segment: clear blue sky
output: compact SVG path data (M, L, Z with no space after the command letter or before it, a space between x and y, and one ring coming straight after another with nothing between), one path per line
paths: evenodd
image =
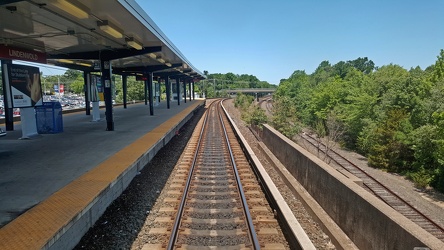
M328 60L332 64L342 61L352 60L361 57L368 57L378 66L397 64L407 69L418 66L424 68L435 63L436 57L444 46L444 0L273 0L166 0L158 1L150 0L135 0L192 64L201 71L207 70L211 73L221 73L250 74L270 83L277 84L281 78L287 78L296 70L304 70L311 74L323 60Z

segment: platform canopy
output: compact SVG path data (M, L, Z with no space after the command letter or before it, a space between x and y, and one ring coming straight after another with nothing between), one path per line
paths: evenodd
M44 61L48 64L91 72L100 71L100 60L111 60L113 73L134 75L153 72L155 76L171 76L198 80L205 79L204 75L190 63L174 44L170 41L143 9L133 0L28 0L24 1L12 0L0 0L0 50L5 51L4 48L21 49L25 51L16 52L16 56L22 56L31 59L46 57Z

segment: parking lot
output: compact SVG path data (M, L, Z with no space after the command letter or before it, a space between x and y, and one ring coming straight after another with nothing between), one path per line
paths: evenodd
M43 97L43 101L46 102L60 102L63 110L82 108L85 108L85 97L80 95L72 94L69 94L60 96L56 95L44 95ZM0 95L0 118L4 118L5 114L4 105L3 99L4 101L3 95ZM13 114L14 112L14 116L20 116L20 110L19 108L15 108ZM104 101L103 104L101 101L100 105L104 105Z

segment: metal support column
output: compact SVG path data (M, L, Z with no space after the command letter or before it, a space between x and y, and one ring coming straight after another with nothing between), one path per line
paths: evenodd
M183 82L183 87L184 99L184 103L188 102L187 101L187 96L186 85L187 81L185 78Z
M191 86L192 80L190 80L189 83L189 95L190 93L189 98L190 103L192 101L191 92Z
M127 109L127 76L128 75L124 74L122 76L122 84L123 100L123 105L124 109Z
M85 102L85 109L86 115L90 115L91 109L90 100L91 102L90 93L91 89L90 82L91 78L90 77L90 72L85 71L83 72L84 84Z
M154 96L153 89L153 73L151 72L150 71L147 75L147 79L148 91L149 99L150 115L153 116L154 114L154 107L153 94Z
M109 131L114 131L113 111L112 96L112 90L111 71L112 73L111 66L111 62L108 60L101 60L102 78L102 83L104 86L105 111L107 126L106 130Z
M167 107L167 109L170 109L170 105L171 91L171 85L169 81L169 77L167 77L169 76L165 77L166 91Z
M193 97L193 101L194 99L194 82L192 79L190 82L190 94L191 92L190 98L190 102L191 100L191 94ZM191 86L191 85L193 85L192 89Z
M148 100L147 96L148 98L147 88L148 86L146 78L144 81L144 99L145 105L148 105Z
M177 102L179 106L180 104L180 100L181 96L180 91L180 79L178 76L176 79L176 88Z
M12 60L1 60L2 78L3 89L4 103L5 126L6 131L12 131L14 130L12 101L11 98L7 98L12 96L8 95L9 88L6 87L10 85L6 83L6 82L8 78L7 73L8 75L8 67L12 64Z
M161 98L161 88L160 86L161 82L161 78L157 78L157 83L155 84L156 98L158 103L156 104L160 104Z

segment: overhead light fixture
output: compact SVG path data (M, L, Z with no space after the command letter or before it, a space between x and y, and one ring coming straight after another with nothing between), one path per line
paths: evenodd
M171 63L167 62L165 64L166 66L171 67L173 65Z
M80 19L84 19L89 18L89 11L84 5L79 2L75 0L51 0L51 4L60 9L70 14L79 18Z
M158 56L156 57L157 61L159 61L161 63L165 63L165 60L160 57L162 56Z
M104 20L102 21L98 21L97 24L101 30L116 38L121 38L123 37L123 33L116 28L110 23L109 24L108 20Z
M188 66L186 63L182 63L182 67L185 69L189 67Z
M149 55L149 57L153 58L151 59L156 59L157 58L156 54L152 53L147 54Z
M135 38L131 37L130 38L126 38L126 41L127 45L132 47L137 50L142 50L143 47L141 43L133 39Z
M85 63L77 63L77 65L88 67L91 67L92 65L93 64Z
M74 64L74 61L66 59L58 59L58 62L63 63Z

